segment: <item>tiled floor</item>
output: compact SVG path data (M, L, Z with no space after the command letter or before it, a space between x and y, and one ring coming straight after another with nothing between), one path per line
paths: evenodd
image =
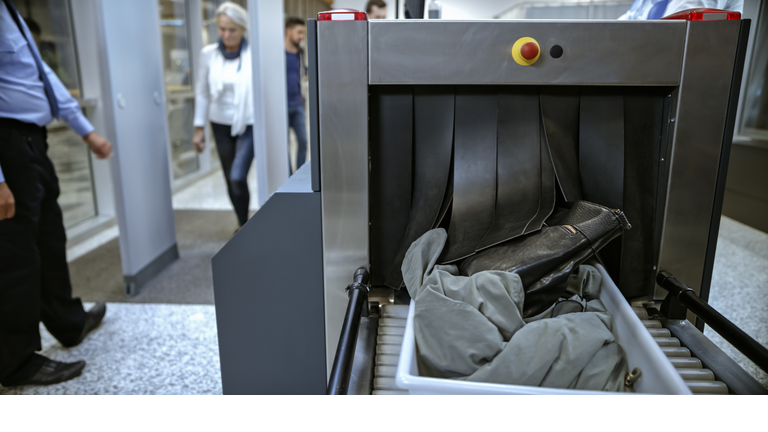
M81 376L61 384L46 386L0 387L0 394L180 394L222 394L215 315L214 306L110 303L103 323L78 346L70 349L63 348L41 325L41 333L43 349L41 354L60 361L86 360L86 366Z
M764 346L768 347L768 234L745 225L724 216L721 222L710 294L709 303L717 310ZM768 374L760 369L711 329L707 327L704 334L764 385L768 387Z
M220 167L194 183L175 193L173 197L173 208L179 210L230 210L233 208L228 195L225 180ZM248 184L251 195L250 210L258 210L258 202L256 198L256 190L257 185L256 180L255 169L252 165L248 175Z

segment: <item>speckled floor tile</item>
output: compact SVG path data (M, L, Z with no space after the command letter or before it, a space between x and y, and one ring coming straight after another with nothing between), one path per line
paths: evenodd
M768 278L768 234L762 232L723 216L721 223L709 300L710 305L763 345L768 346ZM704 334L766 387L768 385L768 374L761 370L710 328L706 326Z
M61 384L46 386L0 387L0 394L122 394L222 394L215 314L214 306L198 305L129 304L110 303L103 323L78 346L70 349L63 348L41 325L42 354L60 361L85 360L87 364L81 376Z

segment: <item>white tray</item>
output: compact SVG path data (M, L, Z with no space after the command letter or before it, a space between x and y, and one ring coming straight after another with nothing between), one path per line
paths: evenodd
M602 266L595 265L603 277L600 299L614 318L613 335L626 352L630 370L639 367L642 371L642 375L634 385L634 392L656 394L691 394L689 389L640 321ZM401 353L398 364L396 380L397 385L411 394L535 394L552 395L575 394L613 394L607 392L561 389L516 385L508 385L424 377L418 375L413 324L415 304L412 300L410 305Z

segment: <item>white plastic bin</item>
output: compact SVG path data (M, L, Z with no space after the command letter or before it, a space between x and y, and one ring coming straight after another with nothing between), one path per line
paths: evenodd
M639 367L642 371L642 375L634 385L635 393L664 394L692 394L684 382L645 328L601 265L595 265L603 277L600 298L614 319L613 334L626 352L630 370ZM424 377L418 375L413 324L415 304L412 300L410 307L397 371L396 382L398 386L412 394L513 394L517 395L526 394L562 395L567 394L632 394L562 389L516 385L508 385Z

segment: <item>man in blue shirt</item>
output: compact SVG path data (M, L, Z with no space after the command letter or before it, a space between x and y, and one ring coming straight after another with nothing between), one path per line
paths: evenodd
M303 60L303 53L300 44L306 33L306 27L303 20L293 17L286 18L285 29L286 35L285 39L287 84L287 96L289 128L293 128L297 139L298 147L296 165L296 171L303 165L306 159L307 145L307 138L304 105L304 99L301 92L301 81L307 78ZM289 155L289 169L291 167Z
M66 258L66 238L61 211L58 205L59 185L53 165L46 153L48 146L45 126L55 118L60 118L79 134L94 154L100 158L110 157L111 143L94 132L94 128L83 115L76 101L48 66L43 62L28 28L10 0L0 0L0 382L3 386L58 383L79 376L86 362L62 363L35 353L41 349L39 323L43 322L51 334L65 347L77 346L101 321L107 308L102 302L86 313L79 298L73 298Z

